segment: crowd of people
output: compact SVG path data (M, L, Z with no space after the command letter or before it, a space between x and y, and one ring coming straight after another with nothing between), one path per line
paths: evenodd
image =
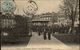
M40 26L35 26L33 27L33 31L38 33L39 36L43 35L44 40L46 40L48 37L49 41L51 39L51 35L52 31L51 27L46 25L40 25L42 26L38 25Z
M32 32L37 32L39 36L42 35L43 35L44 40L46 40L48 37L49 41L51 38L51 34L55 34L57 32L60 34L70 34L71 28L71 26L69 25L65 25L61 24L61 26L59 25L53 25L51 26L45 25L33 26L32 30L34 31Z

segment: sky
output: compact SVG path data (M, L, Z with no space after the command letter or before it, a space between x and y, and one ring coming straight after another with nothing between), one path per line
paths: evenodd
M59 10L59 5L61 4L61 0L34 0L38 6L38 11L35 13L38 14L49 12L58 12ZM15 14L22 14L20 15L26 14L22 11L25 9L26 9L28 8L24 8L28 5L28 1L27 3L28 0L15 0L16 6Z

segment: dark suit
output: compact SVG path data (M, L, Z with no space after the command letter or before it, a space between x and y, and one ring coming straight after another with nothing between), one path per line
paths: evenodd
M46 36L47 32L46 27L43 27L43 34L44 40L48 38Z
M49 25L48 30L48 38L50 41L51 37L52 29Z

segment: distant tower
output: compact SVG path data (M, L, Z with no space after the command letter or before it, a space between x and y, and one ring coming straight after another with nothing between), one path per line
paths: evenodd
M1 12L5 14L7 13L8 14L14 14L14 12L16 8L14 1L15 0L3 0L1 3Z

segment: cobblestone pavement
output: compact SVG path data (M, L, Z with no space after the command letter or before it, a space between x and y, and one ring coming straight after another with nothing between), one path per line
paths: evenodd
M38 36L38 34L34 32L33 31L33 35L30 40L28 44L29 45L21 45L17 46L19 45L13 46L3 46L2 45L1 50L79 50L79 46L77 45L75 45L69 46L58 40L54 37L52 36L51 40L46 39L48 40L44 40L42 35L40 36Z

